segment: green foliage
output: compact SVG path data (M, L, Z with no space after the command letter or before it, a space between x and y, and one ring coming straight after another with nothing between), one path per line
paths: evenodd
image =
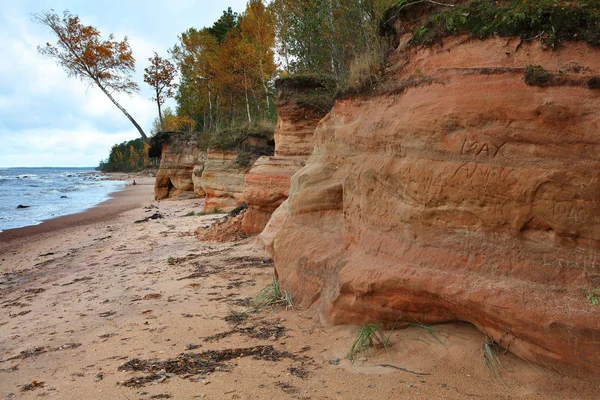
M282 57L286 71L293 75L300 73L329 73L341 89L349 86L347 82L350 72L351 63L366 53L371 53L373 47L379 46L382 39L379 34L380 22L385 12L397 2L393 0L317 0L308 1L286 0L274 0L271 6L276 16L276 32L278 39L279 52Z
M183 216L183 217L187 217L194 216L196 215L194 211L188 213L184 215Z
M597 306L600 302L600 291L597 286L592 289L594 290L589 291L586 296L589 303L593 306Z
M274 141L273 137L275 125L267 121L262 121L252 124L245 124L215 132L202 139L207 147L214 149L234 151L238 154L235 162L237 166L245 168L249 166L260 156L273 154Z
M112 146L108 159L100 162L98 169L103 172L129 172L138 170L144 167L148 160L148 149L141 138L123 142Z
M222 43L225 39L230 31L238 27L239 14L232 11L230 6L225 12L224 10L222 15L207 31L217 39L218 43Z
M348 356L350 358L354 361L357 355L361 355L365 357L369 349L376 346L388 350L391 345L389 337L386 337L378 324L365 324L360 326L355 339L350 349Z
M176 259L174 257L170 256L167 259L167 263L170 265L174 265L176 261Z
M243 151L241 151L237 153L237 157L235 161L235 164L240 167L245 168L245 167L249 167L251 163L251 154L248 154L250 153Z
M414 33L413 41L428 44L432 43L446 36L458 34L469 34L474 37L482 39L496 35L505 37L516 36L526 40L541 39L543 43L553 48L558 47L564 40L583 41L594 46L600 46L600 0L530 0L526 1L508 0L473 0L459 6L453 7L440 7L440 12L434 13L427 19L422 27ZM423 3L415 0L414 4Z
M289 293L281 289L277 280L274 276L271 283L261 290L253 300L253 308L256 310L274 305L285 305L286 309L294 309L293 301Z
M551 73L543 69L540 65L532 66L531 65L526 68L525 72L524 79L527 84L531 86L535 86L544 87L549 85L552 77Z
M281 89L286 87L295 89L289 92L293 94L293 100L301 107L312 108L324 113L328 112L332 108L338 92L337 82L330 75L326 75L314 73L301 73L288 76L277 79L276 86Z
M370 49L366 50L355 58L350 64L349 73L344 89L346 92L359 93L367 92L373 89L383 74L385 57L388 48L381 43L378 45L373 45Z

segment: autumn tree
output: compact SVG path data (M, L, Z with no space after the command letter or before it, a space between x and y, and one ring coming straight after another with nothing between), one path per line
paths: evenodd
M270 100L271 92L269 88L269 79L274 76L277 67L274 61L275 31L275 17L272 11L265 6L261 0L249 0L246 10L240 19L239 23L241 35L241 39L246 45L244 49L245 53L255 64L255 71L258 66L257 74L263 89L267 105L267 109L271 109Z
M161 110L161 106L169 97L173 97L174 93L174 80L177 72L176 68L169 60L161 58L155 51L154 56L149 58L150 66L144 69L144 81L153 88L155 96L153 100L157 102L158 110L158 115L163 132L165 127Z
M184 106L189 114L201 113L205 129L210 130L218 118L217 107L218 96L217 83L217 77L219 68L218 61L219 45L217 39L206 28L201 30L190 28L180 36L180 42L170 51L180 68L182 77L177 98L179 106ZM190 103L193 98L195 102Z
M181 72L181 78L175 98L177 102L177 115L193 117L205 131L214 132L224 128L243 123L253 123L258 120L274 118L273 89L276 66L274 61L275 19L271 10L262 0L250 0L244 12L240 16L229 9L210 27L199 29L191 28L181 34L171 53Z
M49 28L56 36L57 41L54 45L48 42L45 46L38 46L38 52L53 59L64 68L68 75L96 85L130 121L136 128L144 141L148 139L143 130L135 120L114 98L112 94L121 92L131 95L139 90L138 85L130 79L135 69L135 61L126 36L122 41L116 41L111 33L107 39L103 40L100 33L95 27L82 24L79 17L65 10L62 17L52 12L44 12L33 15L33 20Z
M193 128L194 121L186 115L179 115L175 114L171 108L169 106L163 110L163 118L161 122L158 118L155 118L152 125L153 127L151 133L154 134L160 132L179 131L177 132L187 131L191 132Z

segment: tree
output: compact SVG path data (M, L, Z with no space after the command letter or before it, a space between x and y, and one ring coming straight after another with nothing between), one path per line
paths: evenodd
M165 131L165 127L160 106L166 101L166 98L173 97L174 93L174 85L173 81L176 75L176 68L169 60L160 58L156 52L154 53L154 57L148 58L151 63L149 67L145 68L144 81L154 89L155 95L153 99L157 102L158 108L158 114L162 130Z
M286 64L286 69L291 73L327 73L333 76L342 87L348 77L351 63L366 55L370 55L376 60L385 49L379 34L379 24L386 10L395 5L401 3L397 0L315 0L306 1L286 0L274 0L269 6L275 14L275 27L279 52Z
M229 32L236 27L237 27L239 15L232 11L231 7L228 7L227 11L223 11L223 15L214 23L212 27L207 28L208 32L216 38L219 44L224 40Z
M139 90L138 85L131 80L131 74L135 69L135 61L126 36L122 41L114 41L114 35L110 34L107 40L103 40L100 33L95 27L83 25L77 15L73 15L68 11L64 11L62 18L53 12L45 12L33 15L33 20L53 30L57 40L55 45L48 43L44 46L38 46L38 52L54 60L65 69L69 75L98 86L113 103L130 121L136 128L144 141L148 138L136 120L113 98L113 93L121 92L131 95Z

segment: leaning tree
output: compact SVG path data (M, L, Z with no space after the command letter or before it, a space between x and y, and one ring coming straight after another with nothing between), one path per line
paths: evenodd
M68 75L96 85L100 88L119 110L121 110L136 128L144 141L148 139L142 128L128 112L114 99L113 94L119 92L131 95L139 90L138 85L132 81L131 76L135 69L135 61L126 36L122 41L116 41L111 33L107 40L103 40L100 33L95 27L83 25L77 15L73 15L65 10L62 17L51 11L33 15L33 20L51 29L56 36L56 44L47 43L43 46L38 46L38 52L53 59L64 68Z

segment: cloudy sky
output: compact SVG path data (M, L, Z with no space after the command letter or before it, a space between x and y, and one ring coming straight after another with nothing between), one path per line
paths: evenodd
M229 5L236 12L244 11L246 0L209 1L205 0L101 0L0 0L0 112L0 167L22 167L65 166L72 167L97 166L100 160L106 158L113 144L137 138L138 133L128 120L105 96L98 88L70 77L51 60L38 54L36 47L54 39L48 28L31 22L31 14L52 9L59 13L66 9L79 16L84 24L93 25L104 35L114 33L119 41L127 35L137 62L134 78L142 90L135 96L115 96L148 134L156 114L156 105L152 102L150 89L143 81L143 70L154 50L164 57L177 40L179 34L191 27L201 28L212 25Z

